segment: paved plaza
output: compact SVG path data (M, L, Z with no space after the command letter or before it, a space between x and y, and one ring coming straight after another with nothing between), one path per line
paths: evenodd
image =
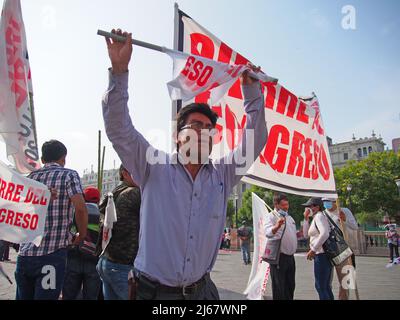
M391 268L385 268L389 258L357 256L357 280L360 298L361 300L389 300L400 299L400 264ZM247 298L242 294L246 286L251 269L251 265L243 265L241 257L241 253L236 251L220 251L216 264L212 273L212 278L216 284L220 293L221 299L228 300L234 299L241 300ZM296 255L296 284L295 299L306 300L310 300L319 299L314 288L313 263L306 260L305 253L300 253ZM0 277L0 300L11 300L15 299L15 285L14 275L16 255L12 248L10 254L11 262L6 262L2 263L3 267L14 283L12 286L2 277ZM337 297L338 288L336 274L333 281L335 297ZM269 282L267 288L266 299L271 299L271 287ZM354 293L350 298L355 299Z

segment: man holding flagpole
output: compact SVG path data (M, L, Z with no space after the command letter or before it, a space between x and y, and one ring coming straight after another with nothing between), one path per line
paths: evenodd
M247 122L240 145L227 156L215 161L209 159L212 149L213 135L218 117L207 104L194 103L181 109L177 115L176 153L168 154L154 149L133 126L128 109L128 66L132 53L132 36L118 29L115 33L126 36L127 40L123 43L106 38L108 51L112 66L109 72L109 87L103 99L103 113L107 135L126 168L139 185L142 192L142 204L140 214L140 248L134 264L137 281L137 299L164 299L187 300L219 299L218 292L209 275L217 256L225 220L228 198L235 183L236 185L264 148L267 138L263 97L259 81L252 78L245 71L241 77L241 81ZM164 163L155 163L148 158L154 157L166 159ZM245 161L239 162L237 158L245 156ZM257 72L260 70L252 67L253 71Z

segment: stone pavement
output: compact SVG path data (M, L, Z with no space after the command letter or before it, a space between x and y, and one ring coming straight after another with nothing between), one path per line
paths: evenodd
M357 256L357 280L360 297L363 300L373 300L377 299L388 300L400 299L400 264L389 269L385 268L389 258ZM239 299L237 300L246 299L242 293L246 287L251 268L250 265L243 265L241 257L241 253L236 251L220 251L217 261L211 276L218 288L221 299L226 300ZM314 288L313 263L306 260L305 254L296 254L296 284L295 299L308 300L312 300L319 299ZM10 248L10 254L11 262L2 262L3 267L13 282L13 286L9 284L4 277L0 276L0 300L11 300L15 299L15 282L14 275L16 255L14 250ZM338 288L336 274L333 281L335 298L337 296ZM267 288L266 299L271 299L271 287L269 282ZM354 293L352 297L354 300Z

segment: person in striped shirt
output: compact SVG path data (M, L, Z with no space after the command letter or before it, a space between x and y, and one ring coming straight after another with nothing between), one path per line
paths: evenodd
M75 209L75 216L78 232L72 243L76 245L85 238L87 230L88 216L79 175L76 171L65 168L67 150L64 144L56 140L51 140L44 143L42 147L42 159L43 167L29 174L28 177L44 184L57 193L57 198L49 202L42 241L38 247L31 243L22 244L17 261L15 276L17 285L16 300L34 300L38 299L53 300L58 300L63 284L67 258L67 246L71 241L68 236Z

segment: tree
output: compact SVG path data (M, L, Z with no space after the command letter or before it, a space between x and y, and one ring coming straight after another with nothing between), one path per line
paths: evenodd
M233 201L232 199L228 201L227 206L226 222L226 226L230 227L233 223L235 214L235 206Z
M246 190L243 195L242 206L239 211L238 216L239 224L244 220L248 221L250 225L252 222L252 202L251 193L254 192L262 199L273 209L273 195L278 192L275 191L256 186L252 186L251 188ZM300 205L306 202L308 198L306 197L290 194L285 193L288 198L290 207L289 212L295 220L297 225L300 225L300 223L303 219L304 207Z
M394 181L400 174L400 152L396 154L392 151L389 152L371 153L368 158L360 161L349 161L346 166L335 170L335 175L336 185L341 203L349 203L348 198L347 185L352 184L351 197L352 210L356 213L358 213L360 218L365 221L373 221L374 215L377 222L385 212L392 217L396 217L399 211L400 205L400 199L396 185Z

